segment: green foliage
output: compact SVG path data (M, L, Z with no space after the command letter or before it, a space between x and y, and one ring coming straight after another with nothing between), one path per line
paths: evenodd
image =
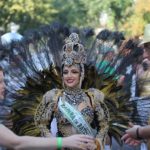
M58 21L69 25L81 27L86 26L92 26L94 27L99 25L99 18L100 12L107 8L108 7L108 3L103 0L93 0L95 1L87 0L42 0L44 1L38 0L2 0L0 3L1 8L0 13L1 11L0 25L5 28L5 31L8 31L8 25L10 22L14 22L19 24L21 28L19 29L22 31L26 30L25 29L37 27L42 24L48 24L54 21Z
M62 23L71 25L76 26L78 26L80 24L81 26L86 24L83 23L86 22L87 17L86 16L87 10L84 6L84 5L83 1L79 0L63 0L59 1L53 0L52 2L53 6L57 11L54 15L53 13L53 18L58 21L62 22ZM81 23L82 21L82 25Z
M28 28L33 28L39 26L39 25L48 23L52 21L52 18L48 16L56 11L51 7L51 0L42 0L44 1L38 0L2 0L0 3L1 11L0 9L1 16L0 20L0 24L5 30L6 32L8 29L8 25L10 22L14 22L20 25L21 29L20 27L21 31L22 31Z
M131 9L133 4L133 0L112 0L110 3L111 14L112 12L114 17L113 21L114 19L114 25L116 29L119 29L119 25L120 26L125 22L126 22L128 17L132 14L132 10Z
M0 15L1 13L0 22L0 27L3 27L5 32L9 31L8 29L10 22L14 22L20 25L20 31L18 32L23 32L24 30L32 28L36 28L44 24L49 24L55 21L58 21L64 24L74 26L81 27L90 26L94 28L100 28L99 17L102 12L106 12L108 15L108 26L119 30L125 29L129 33L131 34L130 27L135 25L132 23L134 16L137 21L136 26L136 27L141 29L133 34L138 34L138 31L142 32L143 27L146 23L150 22L150 5L146 0L136 0L138 1L130 0L0 0ZM137 25L142 22L142 26ZM131 28L134 29L134 27Z
M127 23L126 21L123 25L123 28L125 28L129 36L141 36L143 33L144 28L145 24L149 23L150 21L150 0L136 0L133 7L133 12L131 16L127 18Z

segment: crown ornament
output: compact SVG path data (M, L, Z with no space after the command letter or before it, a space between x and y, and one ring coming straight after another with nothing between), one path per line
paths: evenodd
M66 44L63 47L63 53L62 64L65 65L70 66L76 64L85 64L86 62L86 55L83 45L79 43L79 38L78 34L74 33L72 33L65 41Z

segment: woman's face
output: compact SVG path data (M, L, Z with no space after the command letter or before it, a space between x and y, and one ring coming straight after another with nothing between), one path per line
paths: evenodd
M63 71L63 80L66 87L70 88L74 88L78 86L79 85L80 77L80 68L77 66L74 65L70 66L64 66Z

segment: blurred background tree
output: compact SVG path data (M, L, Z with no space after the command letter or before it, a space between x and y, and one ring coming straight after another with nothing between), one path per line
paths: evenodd
M129 34L127 35L138 36L139 36L144 33L143 32L145 24L150 23L150 0L135 0L134 7L133 6L133 11L132 15L128 18L127 19L127 23L126 21L123 25L123 28L127 30L125 31Z
M24 31L26 29L34 28L39 26L40 25L49 23L53 21L51 14L55 13L55 9L51 6L51 0L42 0L44 1L38 0L1 0L0 3L0 15L1 13L0 22L0 26L4 28L5 31L8 31L9 26L10 22L15 22L15 23L20 25L20 32Z
M14 22L20 26L19 32L22 33L27 29L39 27L41 25L45 24L49 24L55 21L68 25L80 27L85 27L89 26L95 28L100 28L103 26L99 23L100 17L103 12L108 16L106 27L117 30L125 31L129 35L139 35L143 32L143 28L146 23L150 22L150 0L91 0L34 0L0 0L0 15L1 13L0 22L0 26L5 32L9 32L9 23Z

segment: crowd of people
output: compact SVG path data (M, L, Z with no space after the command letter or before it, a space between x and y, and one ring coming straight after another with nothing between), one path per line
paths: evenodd
M87 54L84 47L80 42L78 34L72 33L67 39L63 48L63 52L61 64L61 73L62 89L52 89L45 93L36 110L34 117L35 126L40 130L41 137L25 136L19 136L14 133L4 125L0 124L0 146L15 149L65 149L100 150L105 150L109 148L104 145L109 144L111 148L111 136L109 136L109 123L111 120L110 113L104 98L106 96L103 92L96 88L82 89L82 85L86 72L85 67ZM113 47L111 42L106 45L103 45L104 52L98 50L102 42L101 37L102 35L97 36L96 51L98 57L96 61L96 67L99 73L103 71L107 74L112 75L116 73L114 78L117 82L117 86L123 86L124 90L127 85L128 75L133 70L130 87L130 102L134 98L144 98L149 99L150 85L149 80L150 82L150 23L145 28L142 42L136 43L136 49L132 41L117 42L117 47ZM129 127L122 136L121 140L130 145L135 146L139 145L141 141L150 137L150 125L142 126L129 123ZM128 57L122 62L120 57L115 64L116 67L124 63L126 70L122 72L120 67L117 71L120 72L117 74L115 69L111 66L107 67L110 62L114 61L113 59L116 53L117 48L125 57L130 53L132 48L134 49L133 53L135 60L131 59L134 57ZM4 99L5 88L3 68L0 68L0 100ZM57 128L56 138L52 136L50 126L53 118L56 118ZM103 58L101 57L102 53L108 54ZM136 85L133 90L132 84ZM139 52L137 56L134 51ZM123 62L128 61L128 64ZM120 77L118 74L121 72ZM136 89L139 92L135 92Z

